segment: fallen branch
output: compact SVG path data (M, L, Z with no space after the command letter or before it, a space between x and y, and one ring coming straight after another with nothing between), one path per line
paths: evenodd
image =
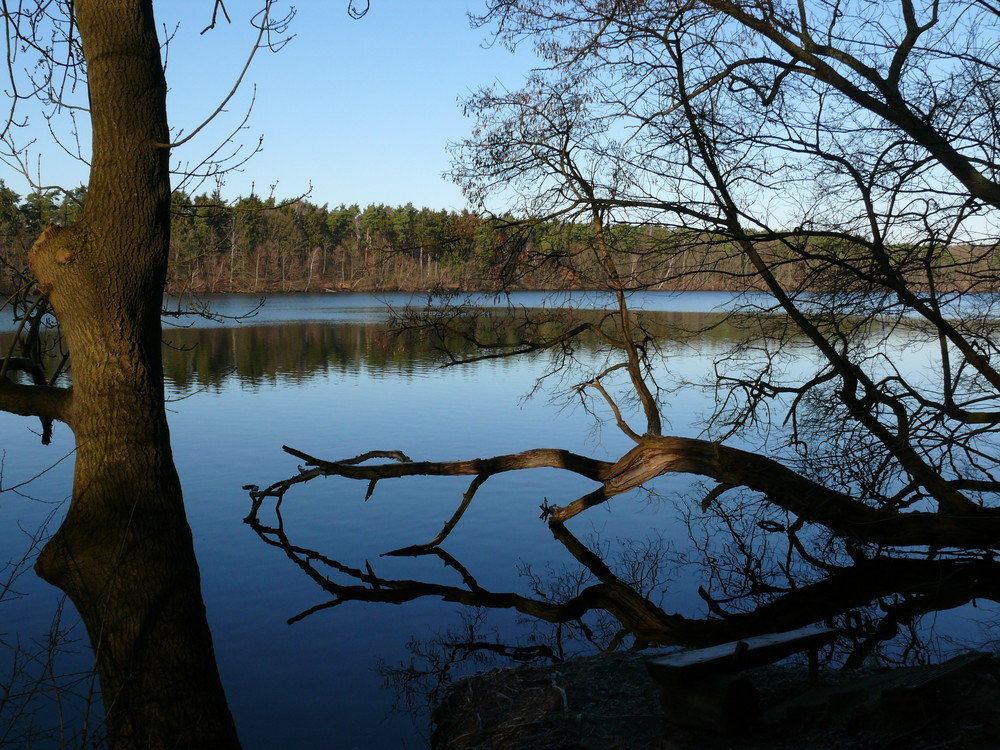
M509 471L536 468L560 468L601 483L598 488L562 506L544 504L542 517L560 524L590 508L668 474L691 474L711 478L727 488L742 487L765 494L769 501L807 522L823 526L837 535L857 542L894 546L917 546L1000 549L1000 510L978 506L962 515L879 508L813 481L771 458L712 442L690 438L646 436L614 464L562 450L539 449L489 458L441 462L413 461L399 451L374 451L344 461L327 461L285 446L284 450L307 463L295 476L276 482L263 490L248 485L253 504L248 522L268 496L280 501L290 487L326 475L369 481L366 499L370 498L379 480L409 476L475 476L452 517L431 542L397 550L392 554L405 554L439 545L455 527L481 485L493 475ZM377 457L393 458L393 463L361 465L365 461ZM710 494L711 501L719 502L718 494Z

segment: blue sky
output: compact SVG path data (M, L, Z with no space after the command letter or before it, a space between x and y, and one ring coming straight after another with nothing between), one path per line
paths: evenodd
M405 204L457 210L466 205L459 189L441 176L449 165L446 143L464 138L472 127L456 100L477 87L497 81L515 88L535 61L529 53L512 54L500 46L484 44L488 31L469 28L466 11L482 8L478 0L372 0L368 14L361 21L349 18L346 0L299 0L290 32L296 37L276 55L264 50L257 55L239 93L215 123L174 153L175 162L194 164L205 158L242 119L256 90L256 100L248 123L237 139L251 147L263 135L263 150L237 173L229 174L222 192L229 198L255 191L266 196L276 183L275 195L287 198L312 190L309 199L316 203ZM247 23L259 0L230 0L226 4L232 21L201 35L211 18L212 0L162 0L155 4L159 25L174 34L168 53L169 114L172 128L189 132L215 109L228 92L245 61L256 32ZM31 163L44 184L76 185L86 181L86 168L65 158L47 139L43 121L36 117L28 131L39 140L31 151ZM3 179L22 194L28 190L12 169ZM290 3L282 0L274 12L284 14Z

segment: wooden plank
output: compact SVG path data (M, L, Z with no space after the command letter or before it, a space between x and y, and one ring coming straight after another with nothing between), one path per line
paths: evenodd
M766 665L806 649L816 648L833 641L837 634L837 629L815 625L781 633L768 634L707 648L681 652L651 659L647 663L648 672L658 681L669 682L712 673L734 673L753 667Z

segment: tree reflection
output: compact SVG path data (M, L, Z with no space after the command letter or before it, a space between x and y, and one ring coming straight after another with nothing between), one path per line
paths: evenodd
M510 609L563 629L543 646L494 643L481 648L512 658L565 658L564 638L568 627L579 641L601 650L655 646L704 646L795 628L819 621L834 622L841 630L844 665L855 666L881 645L901 635L907 640L903 658L920 661L917 620L923 615L985 600L1000 601L1000 565L991 554L970 552L917 556L867 555L848 546L848 554L820 558L811 553L801 539L803 523L797 521L787 526L733 513L717 514L713 543L699 545L697 559L679 555L657 539L635 546L610 564L607 552L579 540L558 517L543 513L556 543L576 561L577 569L561 575L537 574L527 567L525 577L532 594L492 590L481 584L475 572L435 543L414 545L384 554L395 556L436 558L458 578L458 584L384 577L367 561L363 569L337 560L334 554L295 544L286 527L281 504L284 490L319 476L341 475L376 482L385 466L362 465L354 460L303 469L294 477L262 490L249 486L254 503L246 521L265 544L278 548L331 598L289 618L290 623L352 601L403 604L426 596L475 608ZM669 611L658 603L663 591L660 585L666 568L694 561L703 567L714 594L703 586L697 590L708 610L704 617L692 617ZM411 466L425 474L430 464L402 461L394 465L399 474ZM267 497L277 498L271 521L261 518ZM594 634L593 616L604 617L604 638ZM747 531L751 524L769 538L765 543ZM480 460L482 466L510 457Z
M585 646L599 650L671 646L702 647L826 622L840 629L837 663L856 667L875 651L907 663L931 660L920 619L927 614L988 600L997 602L1000 571L994 556L1000 519L995 508L978 505L955 514L928 501L926 484L890 482L885 468L899 446L873 442L848 426L831 434L822 428L823 404L802 394L825 383L822 371L802 389L785 389L739 374L738 358L768 353L777 329L786 359L807 339L779 316L761 315L702 320L703 328L720 335L723 323L743 325L745 335L714 363L724 376L711 427L745 438L760 429L802 444L803 457L777 453L783 460L715 440L666 434L670 392L684 393L685 384L666 360L674 341L658 318L633 310L622 293L616 311L510 311L509 316L479 314L468 309L424 310L396 321L406 335L421 335L452 364L541 352L548 360L537 360L541 379L556 374L592 415L616 425L633 446L609 461L556 448L535 448L517 453L452 461L415 460L398 451L371 451L350 459L326 460L287 446L283 449L301 463L297 472L266 487L248 486L252 503L247 520L264 541L281 548L331 598L294 617L292 621L352 601L402 603L428 597L476 608L513 610L545 625L545 638L510 643L503 638L450 637L420 652L448 670L455 659L490 657L563 659ZM330 475L363 482L367 501L386 479L413 477L466 477L467 484L437 534L384 554L441 560L458 581L449 583L382 576L372 565L345 564L333 553L302 547L287 532L281 513L290 490ZM485 484L502 474L541 469L581 476L594 484L584 495L545 499L538 510L559 548L576 566L567 573L528 576L525 591L495 591L481 582L487 571L475 571L443 550ZM680 474L692 479L673 507L686 515L692 545L683 550L634 548L632 561L640 565L664 559L666 566L695 568L702 613L681 610L677 597L664 604L642 575L630 575L628 561L609 559L607 550L580 541L566 524L613 499L624 500ZM941 436L940 450L979 449L990 434L977 432L950 443L940 421L926 424ZM894 347L909 341L892 326L869 320L866 331L881 340L894 335ZM767 399L789 412L792 426L785 432L768 418ZM949 498L959 482L920 475ZM413 679L426 680L429 671L416 669ZM816 362L807 358L801 368L809 372ZM274 507L274 522L261 515ZM570 636L580 643L563 647ZM777 359L766 360L778 372Z

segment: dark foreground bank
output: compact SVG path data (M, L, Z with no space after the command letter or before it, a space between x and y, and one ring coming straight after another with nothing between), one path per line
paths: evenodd
M818 684L811 685L804 664L767 667L747 672L760 692L763 712L759 721L734 737L664 725L657 687L643 665L649 654L615 653L575 660L552 666L490 671L455 684L435 712L434 748L441 750L528 748L535 750L633 750L637 748L668 750L832 750L905 748L909 749L992 750L1000 746L1000 684L996 657L965 658L951 667L925 666L900 669L821 673Z

